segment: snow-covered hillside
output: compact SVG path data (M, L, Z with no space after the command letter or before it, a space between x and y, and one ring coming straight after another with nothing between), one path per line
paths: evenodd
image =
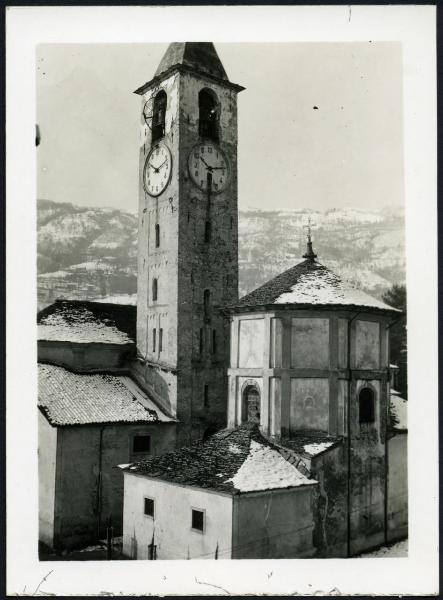
M239 257L240 295L244 295L269 279L300 261L305 249L305 226L310 216L313 223L312 234L318 260L358 287L379 298L393 283L403 283L405 279L404 215L400 210L390 207L380 211L358 210L353 208L318 211L304 209L265 211L252 208L239 212ZM41 199L38 203L38 299L40 308L58 297L88 299L134 295L136 291L137 215L131 212L105 208L86 208Z

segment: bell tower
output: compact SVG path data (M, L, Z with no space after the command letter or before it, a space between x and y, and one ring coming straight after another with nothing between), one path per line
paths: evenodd
M178 420L178 446L203 436L206 431L226 424L229 325L219 309L238 300L237 129L237 93L245 88L230 82L212 43L170 43L153 78L134 92L141 96L141 127L139 161L139 206L137 332L138 377L152 397Z

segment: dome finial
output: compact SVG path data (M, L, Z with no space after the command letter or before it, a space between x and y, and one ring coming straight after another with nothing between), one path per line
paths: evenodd
M311 231L311 227L316 224L311 222L311 217L309 216L308 220L308 224L303 227L306 229L307 243L307 250L303 257L307 259L314 260L317 258L317 254L314 253L312 246Z

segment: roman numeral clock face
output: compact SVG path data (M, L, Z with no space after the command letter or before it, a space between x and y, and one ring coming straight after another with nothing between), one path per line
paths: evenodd
M155 197L160 195L164 191L168 184L170 179L172 168L172 161L170 151L166 145L162 144L156 144L149 153L146 160L144 170L144 185L146 192L150 195Z
M195 184L203 191L208 191L208 185L209 183L211 193L217 194L225 189L229 183L230 177L230 172L228 159L217 145L212 143L203 143L195 146L190 153L188 161L188 167L190 175Z

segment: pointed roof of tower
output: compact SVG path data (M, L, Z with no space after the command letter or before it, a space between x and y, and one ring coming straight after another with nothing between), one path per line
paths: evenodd
M176 42L170 44L160 63L160 64L154 76L159 76L173 67L180 65L187 67L197 72L228 81L228 77L215 48L213 42Z
M153 78L142 86L136 89L134 93L141 95L154 86L159 84L164 78L175 70L195 73L201 76L225 85L238 93L246 88L230 81L215 48L213 42L174 42L169 45L161 61Z

